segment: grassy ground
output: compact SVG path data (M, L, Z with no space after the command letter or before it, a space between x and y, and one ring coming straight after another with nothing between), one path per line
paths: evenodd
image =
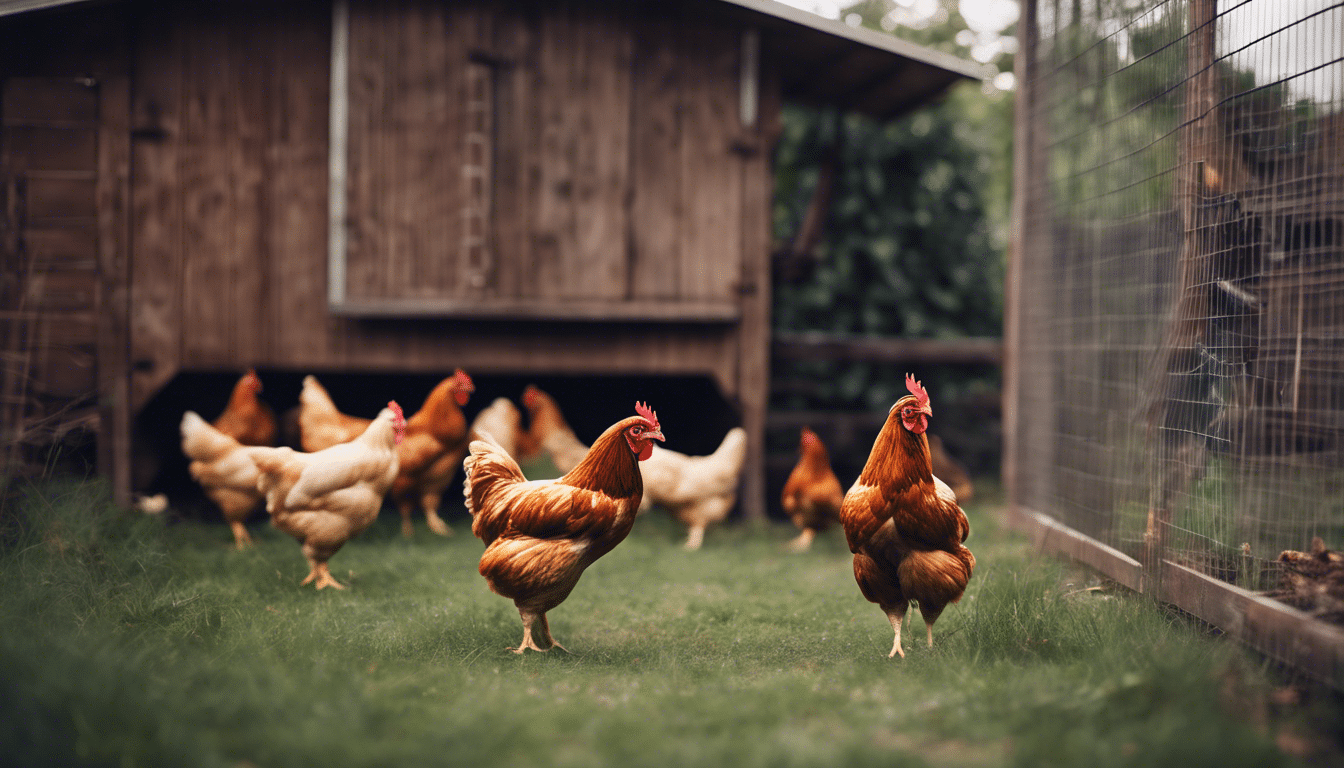
M307 569L295 541L256 521L257 548L234 553L223 525L163 522L114 510L100 485L66 484L37 493L0 548L0 761L13 765L92 764L201 766L526 765L588 766L1041 765L1269 766L1334 760L1343 718L1338 704L1319 694L1303 705L1237 646L1051 558L994 525L992 500L969 508L979 566L965 598L939 619L934 650L923 648L923 622L907 623L905 660L885 658L892 638L884 615L857 592L842 536L833 531L804 556L781 550L794 531L782 525L714 528L698 554L681 550L682 532L658 513L640 520L629 539L588 571L571 597L552 613L552 630L573 653L513 655L522 628L511 603L489 592L475 569L482 548L455 516L456 537L402 539L391 514L335 556L331 571L351 589L318 593L297 585Z

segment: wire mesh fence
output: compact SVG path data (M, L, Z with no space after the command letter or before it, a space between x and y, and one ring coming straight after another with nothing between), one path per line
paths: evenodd
M1043 513L1144 563L1150 573L1163 559L1253 591L1278 588L1284 550L1309 551L1316 536L1332 551L1344 546L1344 3L1321 0L1038 0L1024 8L1018 153L1019 219L1009 359L1013 370L1008 477L1014 504ZM1299 605L1320 617L1344 619L1343 572L1333 599L1324 588L1315 603Z

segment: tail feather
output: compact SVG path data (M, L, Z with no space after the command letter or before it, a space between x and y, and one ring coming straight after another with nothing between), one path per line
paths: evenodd
M525 482L526 478L516 462L489 432L481 431L470 444L468 453L463 462L465 477L463 491L467 510L474 518L483 507L485 498L495 486L504 483Z
M744 462L746 453L747 435L745 429L738 426L729 431L716 449L713 455L717 457L721 457L739 472Z
M311 409L318 412L337 413L336 406L323 386L311 375L306 375L303 380L299 400L302 407Z
M194 461L208 461L240 445L236 440L220 431L193 411L185 411L180 424L181 445L184 455Z

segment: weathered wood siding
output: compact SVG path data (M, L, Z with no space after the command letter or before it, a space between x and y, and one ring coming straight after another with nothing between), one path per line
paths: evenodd
M746 321L745 313L769 313L759 293L766 286L766 223L770 174L767 140L778 114L777 84L764 68L761 131L737 125L741 32L708 20L646 17L605 4L532 5L526 13L495 5L355 1L351 7L348 295L377 299L465 300L551 307L584 300L589 322L483 323L459 318L344 317L327 307L327 174L331 6L327 2L182 4L143 17L134 63L133 320L134 400L138 407L179 369L234 369L249 365L301 368L439 370L459 365L484 371L700 373L713 377L730 397L741 395L741 322L624 323L621 306L688 303L687 321L709 300ZM494 81L492 268L484 287L464 281L461 249L468 66L487 66ZM749 345L764 348L766 326L757 320Z
M444 307L519 300L564 316L563 307L574 302L736 304L743 268L744 160L732 150L743 134L738 115L741 32L704 19L670 19L636 15L629 7L563 3L534 7L526 18L478 4L444 5L433 0L407 0L393 4L354 0L350 16L349 234L345 294L355 304L386 299L444 300ZM483 170L496 202L484 265L469 254L473 172L483 168L472 138L479 127L471 107L483 98L499 121Z
M132 273L134 400L139 405L182 367L233 368L287 361L309 365L324 354L330 329L325 306L325 245L330 7L325 1L278 4L175 4L143 17L139 22L132 124L134 129L132 222L134 249Z
M351 0L345 296L372 303L414 300L429 311L351 313L328 303L328 236L332 34L331 0L209 2L189 0L161 5L107 4L121 27L98 27L124 63L111 125L120 125L124 146L104 155L114 172L102 186L124 192L120 201L99 192L98 225L121 255L102 290L130 314L113 375L131 387L120 416L137 411L179 371L265 367L309 371L445 371L459 365L474 373L705 375L735 404L759 448L768 388L769 145L778 121L779 82L767 61L761 67L759 122L745 129L738 118L742 29L728 21L651 4L561 2L549 4ZM74 9L27 19L59 42L97 18ZM81 53L45 46L50 62L79 61ZM485 166L486 189L463 171ZM463 215L486 198L485 218ZM466 139L471 133L489 135L487 147Z

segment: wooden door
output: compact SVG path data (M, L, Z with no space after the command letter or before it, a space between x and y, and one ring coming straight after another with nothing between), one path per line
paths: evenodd
M428 0L350 1L346 50L338 50L334 63L348 74L347 87L332 94L340 115L348 114L348 134L333 137L333 149L347 178L333 245L332 310L351 315L474 317L547 320L630 320L733 323L741 319L744 160L733 145L744 129L738 124L740 31L692 21L645 18L619 4L555 3L518 10L473 3L445 5Z
M0 340L3 350L0 426L5 430L5 445L42 446L74 423L94 418L97 406L97 323L99 315L98 204L99 89L91 79L56 77L9 77L0 82L0 190L4 195L0 293Z

